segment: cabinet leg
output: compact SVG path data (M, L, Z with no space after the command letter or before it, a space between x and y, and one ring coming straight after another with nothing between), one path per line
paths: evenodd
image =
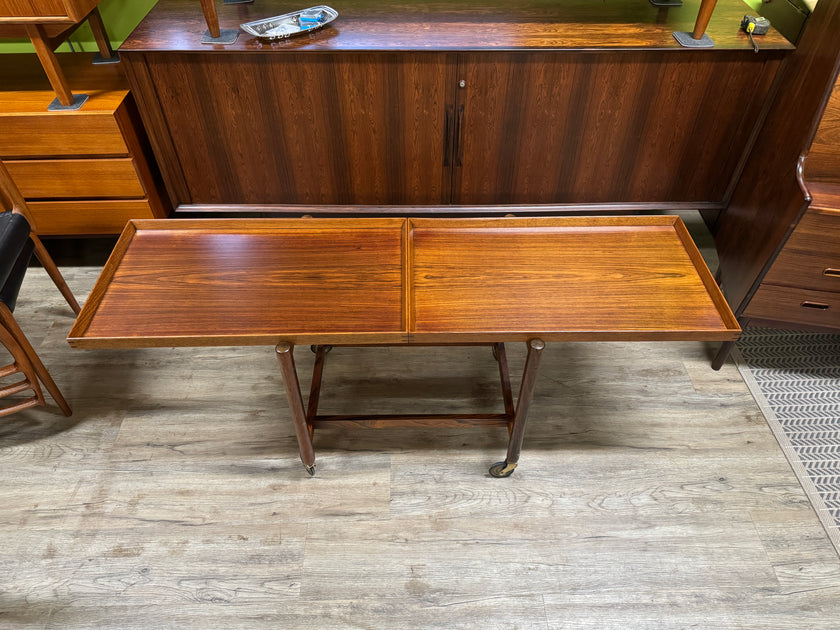
M712 361L711 365L712 369L716 371L721 369L722 366L727 359L731 351L736 344L736 340L722 343L720 348Z

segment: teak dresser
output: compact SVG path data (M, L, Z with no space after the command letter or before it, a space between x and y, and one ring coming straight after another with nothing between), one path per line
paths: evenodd
M46 108L54 96L34 55L12 54L0 56L0 154L27 202L34 223L33 228L40 235L83 235L120 234L128 218L164 218L170 213L168 202L156 175L146 136L119 65L91 65L92 54L59 54L70 81L90 95L85 105L78 111L49 112Z

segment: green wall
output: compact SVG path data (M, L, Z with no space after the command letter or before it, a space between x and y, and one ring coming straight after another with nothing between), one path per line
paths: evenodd
M102 0L99 7L105 26L113 46L116 49L157 2L157 0ZM70 38L75 51L95 52L97 49L90 27L85 22ZM9 39L0 41L0 53L35 52L28 39L19 40ZM69 46L65 43L56 50L64 52L70 51Z

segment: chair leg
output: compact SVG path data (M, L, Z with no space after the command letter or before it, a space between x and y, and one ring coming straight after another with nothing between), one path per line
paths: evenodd
M13 363L0 369L0 377L7 377L16 374L20 374L25 378L21 381L0 387L0 398L28 390L33 392L33 396L4 407L0 407L0 418L27 408L46 405L45 400L32 365L27 356L14 337L5 327L0 326L0 342L8 351L12 357Z
M70 417L72 410L44 365L6 305L0 302L0 321L12 335L32 365L35 373L65 415Z
M69 305L77 316L80 312L81 308L59 270L38 236L31 232L30 236L35 246L34 252L37 258L62 294Z

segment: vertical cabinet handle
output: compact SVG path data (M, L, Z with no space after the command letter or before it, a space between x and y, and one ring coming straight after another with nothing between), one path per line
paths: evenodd
M447 106L445 110L444 132L443 161L443 167L450 167L451 163L451 159L453 139L453 130L452 130L454 114L454 108L451 106Z
M457 116L455 119L455 127L454 131L455 145L454 151L455 155L455 165L458 167L462 166L463 156L463 144L461 136L462 132L464 116L464 110L465 106L463 104L459 107Z

